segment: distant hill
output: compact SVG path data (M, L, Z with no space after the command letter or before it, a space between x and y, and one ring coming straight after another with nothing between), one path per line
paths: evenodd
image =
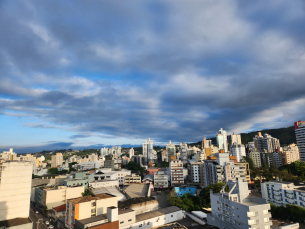
M262 135L266 133L272 136L273 137L278 138L280 141L281 146L287 145L292 143L296 143L295 131L294 126L291 126L291 127L275 129L270 129L260 130L252 132L246 133L241 133L241 139L243 144L247 144L249 142L253 141L253 137L259 132L263 133L262 134ZM216 144L216 137L214 138L210 138L210 139L215 146ZM200 141L196 143L192 143L189 145L201 145L201 141Z

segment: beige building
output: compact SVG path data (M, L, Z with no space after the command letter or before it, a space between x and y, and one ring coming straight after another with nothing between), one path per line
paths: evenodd
M93 153L88 156L89 161L98 161L98 155Z
M13 148L10 148L9 151L2 151L4 152L0 154L1 158L1 159L8 160L15 160L13 161L17 160L20 160L20 158L18 158L16 153L14 151L13 153Z
M251 183L250 174L249 163L245 162L237 162L239 163L235 163L235 165L243 165L245 169L245 180L247 183Z
M54 168L63 164L63 155L60 153L55 154L57 155L52 155L51 163L51 167Z
M51 209L55 207L57 207L66 203L66 200L74 198L81 197L82 196L82 192L84 192L84 186L69 187L63 186L56 186L58 187L47 188L43 189L43 192L42 205L47 207L47 209Z
M298 161L300 160L300 156L298 146L295 144L291 144L287 147L285 147L283 148L282 157L282 163L283 165L290 164L296 161Z
M141 182L141 176L134 174L130 174L132 175L128 175L124 177L123 178L123 185L128 185L137 183L140 184Z
M257 151L251 151L249 154L249 156L252 160L255 168L260 168L261 166L261 153Z
M183 163L179 160L175 160L177 159L170 161L170 166L169 168L171 176L170 181L171 179L171 185L174 186L179 186L183 184L184 184L183 167Z
M104 179L102 180L95 180L89 183L89 187L90 186L95 189L98 188L116 187L115 186L119 187L119 180L108 180Z
M29 218L30 201L31 193L32 169L32 162L22 161L2 161L0 164L0 221L9 220L17 218Z
M96 216L103 214L107 214L107 208L109 207L113 207L117 208L118 206L118 202L117 197L110 194L98 194L94 196L86 196L67 200L66 213L65 223L66 227L70 229L74 228L75 220L81 220Z

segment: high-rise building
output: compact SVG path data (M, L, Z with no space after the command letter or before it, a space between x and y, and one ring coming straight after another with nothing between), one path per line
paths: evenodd
M97 161L98 161L98 155L93 153L88 156L89 161L94 161L92 162Z
M283 161L282 164L285 165L290 164L296 161L300 160L300 156L298 146L295 144L291 144L283 148L283 152L282 153L283 157Z
M143 164L148 165L149 162L153 162L154 157L153 152L153 141L149 139L144 143L143 143L142 147L142 151L144 159L145 159L145 163Z
M198 162L190 160L188 160L187 169L188 167L188 180L193 184L202 185L203 187L204 183L204 175L203 166L203 162Z
M228 136L228 141L230 149L235 143L237 145L242 144L241 139L241 135L239 134L235 134L233 131L233 134Z
M171 185L174 186L179 186L184 184L183 166L183 163L179 160L173 160L168 164L170 165L169 168L171 176L170 178L171 180Z
M129 158L132 158L134 155L134 149L132 148L130 149L129 150Z
M10 148L9 151L2 151L4 152L0 154L1 158L1 159L8 160L15 160L13 161L18 160L21 158L18 158L16 153L14 151L13 153L13 148Z
M263 152L272 153L276 151L276 150L280 148L280 143L279 139L274 138L270 135L269 134L265 134L262 136L260 132L253 138L253 139L255 147L259 152Z
M51 162L51 167L53 168L57 168L55 167L59 166L63 164L63 157L62 153L56 153L56 155L52 155Z
M205 136L204 139L202 141L202 149L209 148L213 147L212 146L212 140L207 140Z
M250 195L250 192L248 188L248 183L237 177L237 181L229 180L229 192L225 192L225 185L219 193L213 193L212 190L210 194L212 213L208 215L207 222L208 224L216 226L220 228L231 229L259 228L264 229L270 229L270 225L272 225L271 216L269 212L270 206L265 199Z
M175 145L171 143L171 141L169 141L169 142L166 146L166 151L168 159L168 162L170 162L172 156L176 156L176 149Z
M231 152L233 156L235 156L237 161L240 162L243 158L244 157L246 156L246 150L244 145L242 144L236 144L234 143L231 148Z
M182 142L183 143L180 143L179 147L180 159L184 164L187 163L188 155L188 147L186 143Z
M168 188L168 176L166 172L162 171L156 171L158 172L154 173L154 187L155 189L159 189Z
M294 123L295 129L296 138L298 149L299 147L300 159L301 161L305 161L305 121L299 121Z
M249 156L252 160L255 168L260 168L261 166L261 153L257 151L251 151L249 154Z
M109 151L108 153L108 148L104 147L105 148L101 148L101 154L100 152L101 156L105 156L108 155Z
M6 226L6 228L10 228L10 226L5 224L9 221L25 221L17 228L26 228L24 229L32 228L32 223L29 219L30 203L31 193L32 171L32 162L24 161L8 161L2 160L0 163L0 223L2 226Z
M227 132L225 131L221 128L217 134L216 135L217 144L220 151L221 150L223 149L226 154L228 151L227 136Z

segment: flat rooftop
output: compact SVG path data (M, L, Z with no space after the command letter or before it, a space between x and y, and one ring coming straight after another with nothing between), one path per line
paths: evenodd
M8 220L0 221L0 227L5 227L7 228L21 225L26 224L32 223L32 221L28 218L16 218Z
M144 202L156 200L155 198L151 197L135 197L137 198L128 199L123 201L119 201L118 204L118 208L121 209L130 208L132 205L140 203L144 203Z
M136 222L147 220L152 218L160 216L171 213L176 212L182 210L176 206L171 206L166 208L165 208L149 212L144 213L137 215L136 216Z
M82 220L78 220L80 223L84 225L87 224L103 220L107 219L107 214L102 214L100 215L88 218Z
M75 204L80 203L88 202L94 200L98 200L110 198L114 197L116 196L106 193L102 193L104 194L98 194L94 196L88 196L80 197L72 199L67 200Z
M293 184L293 182L279 181L273 180L268 182L272 183L270 182L274 183L285 184L289 185L287 184Z

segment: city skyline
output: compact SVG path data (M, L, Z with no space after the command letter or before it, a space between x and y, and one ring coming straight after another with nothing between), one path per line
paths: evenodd
M184 1L165 2L161 1L95 2L88 4L81 1L67 2L16 1L1 1L0 22L2 30L0 47L0 119L2 130L0 136L0 149L7 150L12 147L15 151L29 149L38 151L65 148L100 148L115 145L140 145L150 137L156 145L165 145L170 139L173 143L198 141L205 137L214 137L221 127L229 134L292 126L295 121L304 120L305 106L305 64L304 24L305 14L305 5L303 1L259 1L254 3L239 1L194 1L186 6Z

